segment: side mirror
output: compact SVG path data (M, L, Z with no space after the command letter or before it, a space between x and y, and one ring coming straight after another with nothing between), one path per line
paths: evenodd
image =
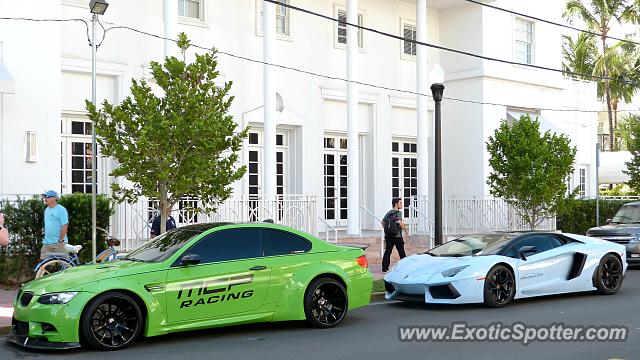
M612 219L608 218L610 219L605 219L605 224L609 225L611 223Z
M526 256L528 256L537 253L538 251L537 247L533 246L523 246L518 250L520 257L522 260L526 260Z
M187 254L181 258L179 265L184 266L195 265L200 263L201 259L199 255L195 254Z

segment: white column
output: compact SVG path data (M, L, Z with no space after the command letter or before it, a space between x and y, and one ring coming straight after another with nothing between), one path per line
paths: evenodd
M266 64L263 67L263 75L264 79L263 83L264 109L264 162L262 167L264 187L261 192L269 199L275 198L276 192L276 97L274 75L273 67ZM265 63L274 63L274 48L276 37L276 26L275 22L276 12L275 4L269 2L263 1L263 54Z
M430 120L428 116L428 97L419 95L417 97L417 146L418 196L425 196L429 194L429 182L428 178L429 174L429 161L428 159L429 147L428 139L430 126ZM416 88L418 93L423 94L429 94L430 90L427 81L428 66L427 53L427 47L417 45L416 78ZM416 37L419 42L427 42L427 0L416 0ZM420 209L423 211L427 209Z
M164 31L164 38L169 39L177 39L178 35L177 31L178 11L178 0L163 0L163 9ZM178 48L175 42L170 40L164 40L164 57L173 56L178 53Z
M360 234L360 199L359 162L358 119L358 86L354 81L358 81L358 28L347 25L347 78L349 81L347 87L347 143L348 149L347 164L348 222L347 232L351 235L355 235ZM358 24L358 0L347 0L347 22L351 24Z

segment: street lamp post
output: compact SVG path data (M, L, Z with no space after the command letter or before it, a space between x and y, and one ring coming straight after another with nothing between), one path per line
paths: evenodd
M431 88L432 93L435 104L435 150L434 193L434 201L435 245L441 245L443 240L442 233L442 173L441 150L441 102L443 97L444 85L444 71L440 66L436 65L431 75L431 79L432 83Z
M92 52L92 103L97 107L96 90L96 52L97 48L96 43L96 24L98 20L98 15L103 15L108 7L106 0L91 0L89 4L89 8L92 15L92 36L91 40ZM92 124L92 179L92 262L96 263L96 250L97 228L97 205L96 201L97 189L96 168L97 158L97 150L95 124Z

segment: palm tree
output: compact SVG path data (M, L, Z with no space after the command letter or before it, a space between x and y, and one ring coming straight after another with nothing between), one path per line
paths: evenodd
M596 62L594 69L594 74L602 73L604 69L605 63L609 65L611 104L613 112L613 123L614 129L618 130L617 112L619 102L631 103L633 96L639 91L640 63L640 54L633 45L628 45L620 42L615 45L607 49L605 56L599 58ZM598 95L601 99L604 94L604 88L601 81L598 83Z
M562 52L564 60L562 66L564 71L576 74L587 74L591 75L593 73L598 55L598 48L597 48L594 36L586 33L580 33L575 41L572 36L563 35L563 43ZM592 80L590 76L570 75L575 78L585 80Z
M607 39L610 30L610 26L615 22L621 24L624 22L630 22L637 23L639 15L638 6L640 1L620 0L590 0L589 8L580 0L571 0L567 2L565 11L563 16L570 21L577 17L584 22L591 31L599 34L602 46L601 53L604 59L602 66L602 77L604 77L604 94L607 106L609 125L610 139L610 151L614 150L614 130L610 83L608 79L612 68L605 56L608 48Z

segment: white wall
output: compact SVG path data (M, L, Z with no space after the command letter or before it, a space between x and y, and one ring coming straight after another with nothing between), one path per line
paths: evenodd
M60 186L60 103L61 99L58 86L60 82L60 25L55 23L39 23L19 21L0 21L0 40L3 44L4 62L15 81L15 94L3 95L0 119L3 123L0 138L2 152L0 160L0 194L22 194L41 193L46 189L58 190ZM60 16L60 5L58 1L39 0L27 2L26 1L0 1L0 13L4 17L56 18ZM25 131L36 131L38 147L37 161L32 163L26 162L24 149Z
M16 95L4 95L3 170L15 172L16 176L1 175L4 193L37 193L48 187L59 189L59 117L64 112L84 113L83 98L90 98L90 65L91 49L88 45L84 25L80 23L44 24L0 22L0 41L4 41L4 59L16 82ZM235 97L231 111L239 125L262 122L262 65L228 56L222 52L262 60L262 40L257 24L256 0L206 0L204 22L180 20L178 31L186 31L193 44L217 48L221 81L233 81L232 93ZM285 109L278 120L280 128L291 129L293 137L290 151L300 155L291 188L300 193L318 195L321 206L323 193L323 135L325 131L342 131L347 128L343 102L346 98L346 83L275 67L276 90L282 97ZM441 64L447 73L445 96L531 107L563 106L559 95L567 88L560 75L511 65L502 65L431 49L427 52L429 65ZM364 152L368 198L363 202L379 215L388 209L391 195L391 139L395 136L416 137L415 95L361 85L361 134L366 137ZM443 104L443 189L445 195L482 195L488 193L485 182L488 169L485 141L505 115L505 107L466 104L445 100ZM505 59L512 59L513 16L472 4L439 9L428 8L428 42ZM148 61L162 61L163 40L123 30L111 30L98 50L98 98L118 102L128 95L131 78L149 77ZM334 45L334 23L291 10L291 36L276 41L275 63L335 77L346 77L346 51ZM410 91L415 91L415 61L401 57L401 41L365 32L365 48L359 52L360 81ZM100 18L104 25L126 25L159 35L163 33L162 4L156 0L111 0L106 14ZM0 12L5 16L89 18L86 1L39 0L28 4L18 0L0 0ZM362 0L358 2L365 15L365 25L400 35L400 19L415 20L415 4L410 1ZM548 25L536 24L536 64L560 68L560 34ZM556 1L524 2L501 0L493 3L552 19L559 6ZM24 163L20 154L25 130L37 130L40 146L39 161L34 164ZM344 5L345 1L318 0L300 3L311 10L334 16L335 4ZM564 115L544 114L551 120L576 132L585 131L570 126L579 120ZM235 193L245 192L242 180L235 185ZM188 54L189 59L203 50L193 49ZM591 158L581 152L580 159L588 163Z

